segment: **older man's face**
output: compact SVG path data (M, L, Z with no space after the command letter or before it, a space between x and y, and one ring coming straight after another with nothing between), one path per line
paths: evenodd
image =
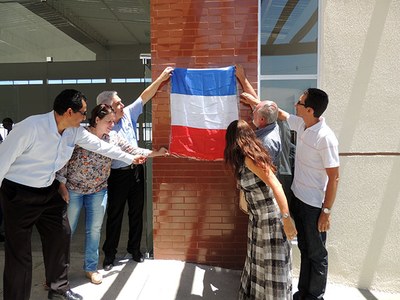
M115 119L117 123L122 117L124 113L123 111L124 105L122 102L121 98L117 95L115 95L112 100L112 108L114 109L115 113Z

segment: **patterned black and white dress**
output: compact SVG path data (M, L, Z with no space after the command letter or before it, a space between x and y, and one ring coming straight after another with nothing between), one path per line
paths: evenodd
M265 183L246 167L242 168L239 183L241 188L244 192L248 207L249 216L247 246L247 256L241 278L241 285L239 291L239 299L273 300L278 299L292 299L291 247L290 243L287 239L283 229L283 225L279 208L274 198L272 191Z

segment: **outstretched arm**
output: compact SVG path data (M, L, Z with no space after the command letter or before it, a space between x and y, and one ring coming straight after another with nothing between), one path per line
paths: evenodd
M236 76L243 89L243 93L241 93L240 98L241 102L250 105L252 109L254 109L260 101L258 96L254 89L248 80L245 74L244 69L241 64L237 64L236 66L235 64L236 70Z
M129 147L124 149L124 151L131 153L131 154L142 155L146 157L152 157L165 156L163 157L169 156L169 154L168 150L164 147L159 148L159 150L151 150L143 148L129 146Z
M146 157L168 156L169 154L168 150L164 147L162 147L158 150L151 150L131 145L127 140L115 133L111 133L111 143L116 145L118 146L124 151L131 154L136 155L140 155Z
M159 150L152 150L152 151L149 156L150 157L164 156L165 157L169 155L169 154L168 150L164 147L160 147L162 148L159 148Z
M282 121L287 121L288 117L289 119L290 114L287 112L279 108L278 115L278 119Z
M173 69L172 67L168 67L164 69L164 70L155 81L150 84L142 93L140 96L141 97L143 101L143 105L147 103L156 93L162 83L168 80L172 74Z
M280 183L274 174L269 168L266 170L255 164L250 158L246 157L245 159L245 163L248 168L267 185L272 189L273 193L282 215L289 215L289 210L287 200L281 185ZM285 233L288 239L291 240L297 235L297 231L290 217L282 218L283 222L284 228Z
M252 109L254 110L255 107L261 102L258 97L254 97L254 96L248 93L244 92L240 95L240 101L251 106Z
M243 66L239 64L237 64L236 66L235 64L236 72L236 76L238 80L242 87L243 91L244 92L249 94L255 98L259 99L258 98L258 96L254 89L248 80L245 74Z

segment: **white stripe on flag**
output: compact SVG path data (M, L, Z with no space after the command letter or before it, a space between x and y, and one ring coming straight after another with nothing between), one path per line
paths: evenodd
M226 129L230 123L238 118L238 102L237 95L221 96L199 96L176 94L171 94L171 113L171 125L177 125L195 128L214 129Z

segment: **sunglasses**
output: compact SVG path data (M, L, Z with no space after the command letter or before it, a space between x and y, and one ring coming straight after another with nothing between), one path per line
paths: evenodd
M296 105L300 105L306 107L306 105L305 104L300 102L300 99L296 104Z

